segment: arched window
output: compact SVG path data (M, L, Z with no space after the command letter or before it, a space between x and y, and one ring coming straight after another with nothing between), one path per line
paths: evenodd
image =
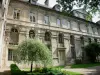
M18 30L16 28L12 28L10 34L10 44L12 44L17 45L18 43L19 37Z
M34 38L35 37L35 33L34 30L30 30L29 32L29 36L30 38Z
M58 36L59 38L59 43L64 43L64 35L61 33L60 32Z
M51 36L50 32L46 32L45 35L45 41L51 41Z

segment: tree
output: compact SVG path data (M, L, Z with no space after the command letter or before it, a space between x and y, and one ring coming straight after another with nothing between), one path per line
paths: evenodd
M42 64L47 64L47 65L51 63L52 59L51 56L51 52L43 43L38 40L34 39L35 40L31 39L30 39L23 41L20 45L19 43L17 50L15 52L15 57L16 57L15 61L19 62L20 64L20 62L31 63L31 67L30 71L32 72L33 61L35 61L35 63L40 62L44 63Z
M83 8L87 10L87 12L89 12L90 14L90 12L94 13L98 11L100 11L100 0L56 0L62 7L62 8L63 11L67 11L69 13L73 10L76 5L78 8Z
M96 62L97 58L100 54L100 44L96 43L92 43L88 44L88 45L84 47L85 52L86 50L86 54L87 56L89 61L93 63Z

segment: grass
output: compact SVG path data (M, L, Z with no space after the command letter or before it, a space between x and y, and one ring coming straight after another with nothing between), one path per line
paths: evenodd
M75 64L71 65L71 68L85 68L97 66L100 66L100 63L92 63L88 64Z
M71 75L82 75L82 74L74 72L67 71L68 74Z

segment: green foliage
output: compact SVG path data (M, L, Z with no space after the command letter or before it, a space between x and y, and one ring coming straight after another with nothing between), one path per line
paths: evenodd
M76 5L77 7L78 8L84 8L84 10L88 10L86 11L94 13L100 10L100 0L55 0L62 6L62 10L65 11L69 12L69 13L73 10Z
M100 44L96 43L92 43L88 44L88 45L84 47L85 52L86 50L86 54L87 56L89 61L93 63L96 62L96 58L100 55Z
M11 71L11 75L27 75L19 69L16 64L11 64L10 67Z
M35 72L37 73L37 72L42 74L42 73L45 73L45 75L64 75L62 71L54 68L44 68L40 70L35 70L33 71L34 74ZM38 71L36 72L36 71Z
M29 39L24 41L20 44L19 45L16 51L15 52L16 60L15 61L19 62L23 62L24 60L25 63L29 62L33 62L33 61L37 62L41 62L45 64L50 64L52 60L51 56L51 52L47 47L47 46L43 44L43 43L38 40L34 39Z
M60 70L62 69L58 69L56 68L57 69L53 68L43 68L39 69L41 68L37 68L31 73L26 71L26 73L24 70L24 72L19 69L16 64L11 64L10 68L11 70L11 75L80 75L82 74L72 72L62 71Z

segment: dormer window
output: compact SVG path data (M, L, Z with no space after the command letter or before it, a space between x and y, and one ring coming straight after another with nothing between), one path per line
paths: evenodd
M16 19L20 19L20 10L16 9L14 9L14 13L13 18Z
M35 18L34 13L30 12L30 22L35 22L36 21Z
M44 18L44 22L45 24L49 24L49 16L45 15Z

